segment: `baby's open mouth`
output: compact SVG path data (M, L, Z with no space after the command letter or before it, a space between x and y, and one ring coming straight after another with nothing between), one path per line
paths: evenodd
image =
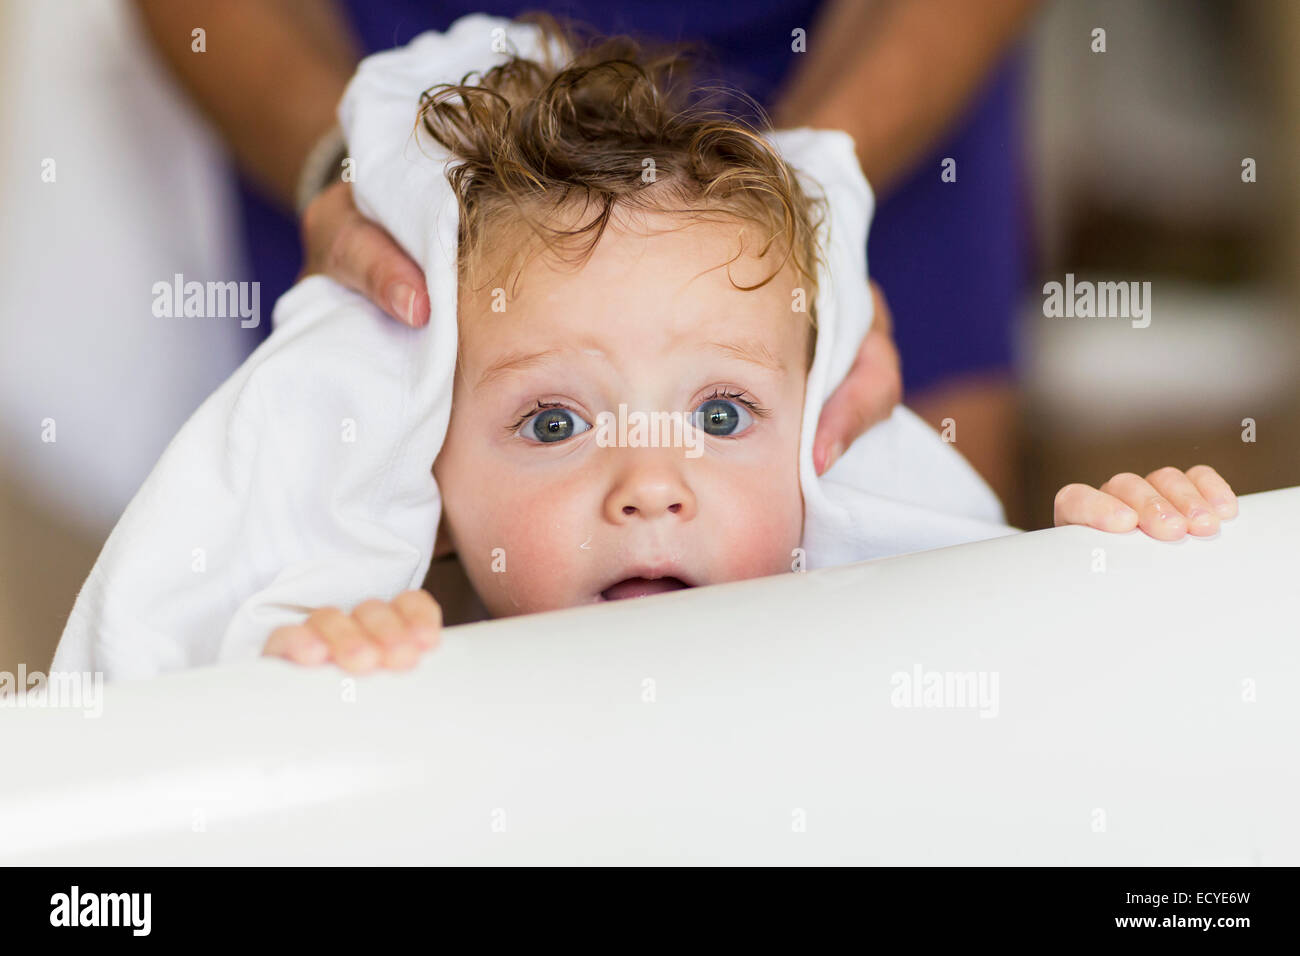
M692 585L676 577L667 576L655 578L631 577L618 582L600 592L603 600L615 600L640 597L688 588Z

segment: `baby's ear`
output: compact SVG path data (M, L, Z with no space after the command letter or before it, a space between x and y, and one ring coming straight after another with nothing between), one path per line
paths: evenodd
M446 529L445 510L440 518L439 526L437 531L433 558L435 560L454 554L455 548Z

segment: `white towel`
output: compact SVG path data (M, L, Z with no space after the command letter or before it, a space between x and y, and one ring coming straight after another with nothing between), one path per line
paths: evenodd
M259 654L271 630L324 605L351 607L369 597L387 597L421 584L431 561L442 501L431 471L449 420L457 337L457 203L444 173L448 155L413 132L421 90L503 62L502 37L524 57L540 52L537 29L482 14L458 19L446 33L426 32L405 47L366 58L348 87L339 112L356 169L355 196L360 209L385 226L426 271L433 318L424 330L407 329L325 276L307 277L280 299L273 312L275 332L198 410L173 440L117 525L77 599L54 659L54 670L101 670L107 679L136 677ZM864 249L874 200L845 133L802 129L772 133L770 139L812 192L824 193L830 208L817 303L819 335L807 389L800 447L800 474L806 509L804 548L809 569L1010 534L996 497L968 464L917 417L901 407L852 445L825 477L815 475L811 449L819 413L828 395L846 374L872 318Z

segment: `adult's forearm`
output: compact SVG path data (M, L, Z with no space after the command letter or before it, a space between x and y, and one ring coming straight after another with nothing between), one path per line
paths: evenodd
M844 129L854 136L864 170L876 190L887 190L962 111L1005 49L1018 36L1037 0L840 0L831 4L808 36L808 57L773 113L777 126L809 125Z
M331 0L134 0L148 37L177 78L219 131L242 169L288 209L292 209L297 181L306 154L335 120L336 107L357 60L357 51L343 19ZM193 30L203 29L205 52L195 52Z

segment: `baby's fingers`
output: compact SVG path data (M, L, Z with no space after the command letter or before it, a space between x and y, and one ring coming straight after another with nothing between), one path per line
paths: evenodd
M304 665L320 665L329 657L329 647L321 638L304 625L290 625L278 628L272 632L263 650L263 655L280 657Z
M1188 530L1187 521L1175 506L1146 480L1132 473L1123 473L1115 476L1100 487L1102 491L1117 498L1137 511L1139 515L1139 525L1146 534L1159 540L1176 540L1182 538Z
M1236 496L1229 485L1213 468L1203 465L1197 465L1185 472L1206 500L1211 504L1220 519L1229 519L1239 514Z
M1213 509L1187 475L1177 468L1164 467L1148 475L1147 480L1177 508L1186 519L1188 531L1194 535L1203 536L1216 534L1219 529L1219 521Z
M336 608L324 608L313 612L307 619L306 626L323 639L330 646L330 658L346 670L360 673L371 670L381 663L380 647L371 641L358 622L351 616Z
M392 606L405 622L408 628L425 648L432 648L437 645L442 624L442 609L429 593L421 589L415 589L400 594L392 600Z
M380 652L383 666L396 669L408 669L416 663L422 649L413 630L389 603L376 599L366 601L354 608L352 615L363 631L377 646Z
M1109 532L1129 532L1138 524L1138 513L1111 495L1083 484L1072 484L1064 487L1057 494L1054 504L1054 524L1058 526L1075 524L1087 526Z

